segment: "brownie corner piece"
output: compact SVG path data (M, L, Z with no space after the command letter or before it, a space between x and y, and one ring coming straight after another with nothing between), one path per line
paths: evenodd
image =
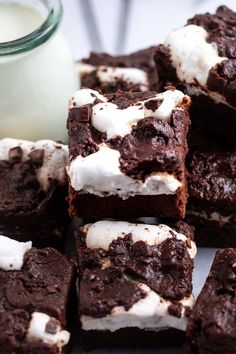
M68 192L68 187L66 171L66 165L68 161L68 146L51 140L40 140L36 142L6 138L0 141L0 232L5 235L21 241L31 240L35 246L39 247L52 246L59 248L63 247L65 236L65 229L69 219L65 199Z
M86 87L100 91L104 93L111 93L119 90L126 91L143 91L156 89L156 81L157 81L155 65L153 58L155 47L151 47L128 55L118 56L112 56L108 54L92 52L88 58L84 59L77 63L77 69L81 82L82 87Z
M158 225L138 224L120 221L108 221L104 220L85 225L78 230L76 237L76 245L80 278L78 290L79 294L79 314L86 345L91 346L132 346L139 345L143 347L163 344L162 340L172 334L177 341L183 338L183 334L186 328L188 314L193 304L192 287L192 273L194 260L196 253L196 246L190 237L179 233L166 225Z
M63 353L70 339L70 334L67 330L70 298L74 279L74 265L64 256L56 250L52 248L37 249L33 247L31 242L19 242L0 235L0 290L1 294L0 301L0 353L19 353L24 354L28 353L57 354Z
M189 97L177 90L171 89L159 94L150 91L142 92L118 92L111 94L103 95L91 89L83 89L76 92L71 102L68 120L70 161L67 171L69 176L70 185L69 196L70 212L71 216L117 217L156 216L166 216L179 218L184 216L187 197L185 170L185 158L188 148L186 139L190 121L188 115Z
M236 338L235 333L236 319L235 315L236 307L236 285L235 281L236 275L236 248L228 248L217 252L207 279L194 307L191 315L189 319L185 344L184 349L184 354L206 354L210 353L215 354L231 354L236 353Z

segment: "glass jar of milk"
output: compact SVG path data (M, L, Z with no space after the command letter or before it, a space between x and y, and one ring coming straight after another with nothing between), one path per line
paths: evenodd
M69 49L62 34L58 29L62 18L62 6L59 0L0 0L0 22L1 26L0 35L0 138L11 137L35 140L45 138L66 141L66 129L67 107L69 98L78 87L78 79L75 72L74 62Z

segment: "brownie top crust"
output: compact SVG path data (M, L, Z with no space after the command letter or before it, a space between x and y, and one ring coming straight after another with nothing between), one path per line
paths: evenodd
M188 110L190 99L181 92L173 89L159 94L150 91L131 93L118 92L113 94L101 95L96 91L88 89L83 89L76 92L71 102L68 120L68 127L70 139L69 146L71 159L68 171L72 187L76 190L82 190L100 195L109 195L116 194L125 199L130 195L145 194L173 194L181 186L184 160L187 148L186 137L189 125ZM153 188L154 180L159 183L159 188Z
M151 47L128 55L120 56L114 56L104 53L98 53L92 52L89 58L84 59L76 65L82 81L82 86L94 89L99 89L104 93L114 92L118 89L122 89L125 91L143 91L156 88L156 83L157 79L154 60L153 58L155 50L155 47Z
M225 103L236 108L236 54L235 45L236 41L235 37L236 33L236 14L225 6L218 8L215 14L209 14L197 15L193 18L189 20L186 26L169 34L164 43L158 47L155 56L160 81L164 80L164 75L166 75L166 81L176 85L179 83L185 85L187 91L190 95L202 93L209 96L218 103ZM160 74L163 69L165 74Z
M73 276L73 266L68 260L57 251L51 248L47 248L39 250L32 248L31 242L24 243L13 240L0 235L0 335L0 345L14 352L27 342L38 341L60 348L69 342L69 333L61 328L66 326L66 311L68 298Z
M209 274L205 284L197 300L192 314L190 318L187 333L187 341L189 350L186 350L185 353L209 353L209 348L211 348L211 352L219 354L228 353L233 353L235 350L236 326L235 308L236 308L236 250L228 248L217 252Z
M120 221L100 221L93 224L88 224L81 228L77 236L77 250L80 273L80 285L79 289L80 303L80 313L84 329L94 325L92 318L100 318L100 326L106 326L106 321L102 322L101 317L113 318L115 322L119 315L123 316L125 312L128 316L137 313L137 317L149 317L150 323L146 323L148 329L155 325L152 322L152 316L172 316L176 317L173 321L184 317L186 308L192 305L192 277L193 261L196 254L196 247L191 238L179 233L165 225L134 224ZM119 329L115 326L122 327L121 323L115 323L113 330ZM184 322L178 325L185 327L186 323ZM130 322L127 326L133 326ZM145 313L144 308L149 314Z
M214 208L221 207L223 212L231 211L232 212L236 212L236 152L202 152L194 151L189 158L189 164L188 168L190 173L189 184L189 196L200 201L203 207L204 203L213 205Z
M0 140L0 212L6 213L11 212L28 211L36 208L52 191L57 185L64 185L67 183L66 166L68 162L68 146L49 140L42 140L35 142L7 138Z

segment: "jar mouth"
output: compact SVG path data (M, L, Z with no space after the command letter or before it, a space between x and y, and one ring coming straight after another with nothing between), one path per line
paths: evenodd
M36 48L48 40L55 32L60 24L62 18L63 12L63 8L60 0L42 0L42 2L45 6L48 11L48 14L46 18L40 26L32 32L25 36L12 41L0 43L0 56L4 56L9 55L18 54L26 52Z

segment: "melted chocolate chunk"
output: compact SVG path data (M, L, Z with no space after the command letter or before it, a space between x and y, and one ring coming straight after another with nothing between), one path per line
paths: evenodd
M172 316L174 316L178 318L181 318L182 310L183 307L182 306L180 303L175 303L177 304L173 304L168 307L168 313Z
M152 110L154 112L157 110L162 103L163 101L163 99L151 99L145 103L145 107L148 109Z
M30 157L30 158L33 164L36 168L38 168L42 167L44 159L44 149L36 149L34 150L27 155Z
M47 333L52 334L56 334L57 332L57 322L55 318L51 318L46 325L45 330Z
M9 161L13 163L16 163L21 161L23 156L23 151L21 147L17 146L18 147L11 148L9 151Z
M138 102L153 98L156 94L156 92L149 91L141 92L129 92L117 91L116 93L104 95L109 99L107 100L112 102L112 103L117 105L119 109L125 109L138 103Z

